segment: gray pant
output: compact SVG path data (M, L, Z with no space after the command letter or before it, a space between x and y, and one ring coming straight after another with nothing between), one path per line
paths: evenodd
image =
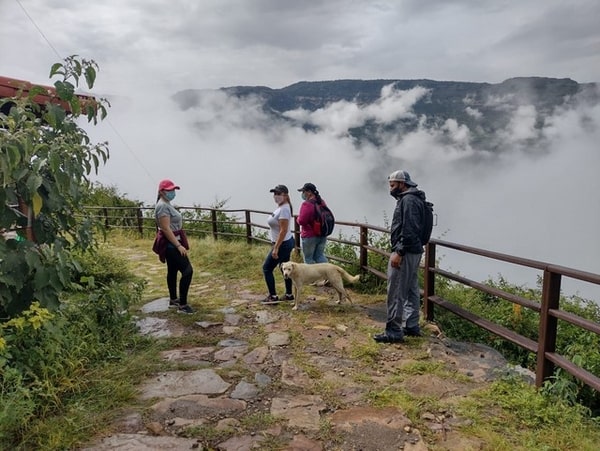
M386 334L395 337L403 337L403 326L409 328L418 328L419 324L420 300L420 295L418 283L418 270L422 254L408 253L402 257L401 265L397 268L393 268L389 261L387 273L388 278L387 287L387 311Z

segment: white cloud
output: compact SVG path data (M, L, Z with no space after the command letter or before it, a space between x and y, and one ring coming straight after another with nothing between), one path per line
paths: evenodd
M421 91L397 92L389 88L378 103L366 107L341 101L318 112L295 111L289 116L321 126L322 132L306 131L283 122L273 123L256 107L256 101L242 102L214 93L203 96L201 109L179 111L169 97L181 89L249 85L281 87L303 80L360 79L429 79L497 82L520 75L569 77L581 82L600 81L600 26L600 2L593 0L533 0L525 2L469 1L328 1L251 0L243 3L226 0L186 1L142 0L25 0L1 3L0 75L45 83L51 65L66 55L79 54L101 64L95 93L118 96L107 123L89 132L98 141L110 141L111 157L100 178L136 198L152 204L158 180L167 176L181 184L180 203L205 205L228 198L232 207L273 208L268 188L283 182L293 190L309 180L316 184L341 218L379 223L394 205L387 192L386 174L399 167L406 169L435 202L440 224L433 233L448 239L524 256L542 258L600 273L597 256L598 205L592 205L600 189L597 175L600 116L597 107L558 113L539 131L533 127L537 112L524 102L505 131L489 139L500 146L501 155L474 148L466 125L448 120L441 129L426 129L423 119L415 130L401 137L382 134L382 148L356 144L346 130L369 119L383 123L410 116ZM527 141L540 134L544 151L528 155ZM478 117L478 112L466 99L467 113ZM508 99L489 99L502 108Z

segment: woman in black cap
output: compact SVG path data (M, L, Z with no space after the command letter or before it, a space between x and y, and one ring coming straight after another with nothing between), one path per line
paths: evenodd
M274 269L279 265L290 260L291 253L295 244L291 228L293 215L288 188L284 185L278 185L269 191L274 194L274 200L278 207L276 209L269 218L267 222L270 229L270 238L272 243L272 247L267 256L263 264L263 273L269 294L262 302L265 304L274 304L280 302L276 292L274 275L273 274ZM291 279L285 279L285 300L290 301L295 299L292 293L292 283Z
M303 202L301 205L297 220L301 228L301 241L304 260L305 264L322 263L327 263L328 259L325 255L325 251L327 236L321 236L314 230L315 222L315 204L325 204L316 187L313 183L305 183L302 187L297 190L301 192Z

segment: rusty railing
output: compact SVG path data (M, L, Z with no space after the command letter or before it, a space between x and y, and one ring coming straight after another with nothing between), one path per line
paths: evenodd
M444 309L528 351L537 355L536 384L538 388L553 375L556 365L594 389L600 392L600 378L556 353L557 325L560 320L591 332L600 335L600 324L560 309L561 278L568 277L600 286L600 275L538 261L526 259L440 240L432 239L426 247L424 263L423 310L427 320L434 321L435 307ZM436 251L440 247L539 270L543 275L541 298L538 303L450 272L436 266ZM437 295L435 291L436 276L451 280L532 310L539 314L539 338L537 342L479 316ZM191 217L185 219L186 231L190 231L189 235L211 235L215 239L222 237L245 239L248 243L257 242L268 243L266 218L271 212L255 210L234 210L194 207L182 207L178 209ZM356 247L358 264L361 272L373 274L383 280L388 278L382 268L369 267L369 255L374 254L387 258L390 252L370 245L374 233L384 236L390 232L385 228L361 223L336 221L345 230L357 231L358 241L330 236L327 241ZM116 228L136 230L142 237L150 231L152 236L157 229L152 215L153 207L87 207L104 224L105 229ZM298 223L294 220L294 234L297 248L301 247ZM356 265L357 261L348 261L335 256L328 256L332 260ZM243 212L243 220L234 216ZM256 215L263 217L259 222Z

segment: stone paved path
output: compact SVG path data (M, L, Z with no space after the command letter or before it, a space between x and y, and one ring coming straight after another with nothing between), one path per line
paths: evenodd
M138 320L141 332L160 340L171 337L188 338L189 344L162 352L166 370L152 376L140 386L139 403L111 426L111 435L99 438L84 450L207 450L240 451L257 449L298 451L337 450L387 451L458 450L480 449L482 443L460 431L469 421L456 415L453 407L463 396L487 383L507 367L501 356L488 347L453 343L432 331L431 336L407 339L405 344L381 345L374 343L369 334L382 328L385 315L383 305L335 305L327 288L322 288L296 312L291 311L291 304L261 305L259 296L235 287L229 305L209 315L196 314L193 321L168 309L166 297L143 305ZM399 394L415 400L411 413L396 407L379 407L378 399ZM420 366L438 369L434 371L419 371Z

